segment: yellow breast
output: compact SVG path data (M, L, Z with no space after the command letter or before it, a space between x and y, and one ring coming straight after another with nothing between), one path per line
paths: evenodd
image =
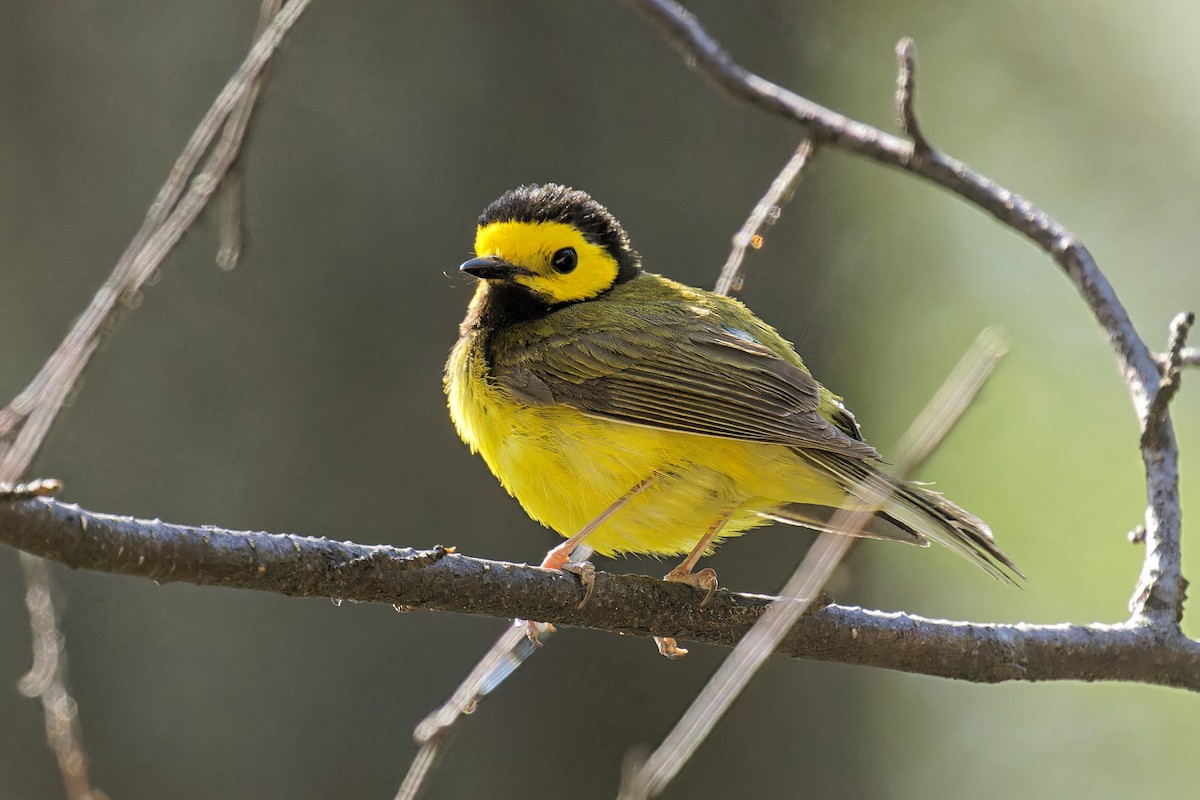
M688 553L717 518L737 509L719 538L727 538L768 522L758 513L795 499L836 504L842 493L832 482L801 466L796 456L785 447L661 430L592 417L572 408L531 406L520 403L488 377L486 359L478 336L466 335L456 345L447 364L445 381L451 417L461 438L482 457L503 486L533 518L564 536L572 535L637 485L653 475L655 482L590 536L587 542L604 556L624 552L670 555Z

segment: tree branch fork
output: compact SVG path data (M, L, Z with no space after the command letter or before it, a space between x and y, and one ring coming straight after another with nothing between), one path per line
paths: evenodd
M1145 629L1150 641L1175 643L1189 650L1196 647L1180 630L1187 583L1181 572L1181 500L1179 490L1179 452L1169 414L1169 403L1179 388L1181 367L1200 364L1197 348L1185 345L1195 315L1185 312L1174 319L1166 353L1154 354L1141 337L1109 281L1079 238L1034 204L935 148L918 122L915 105L916 79L916 48L909 38L898 43L897 118L905 139L848 118L739 66L689 11L673 0L631 0L632 4L657 25L690 65L721 91L737 100L799 124L816 144L830 146L899 170L952 192L1037 245L1051 257L1077 289L1105 335L1115 356L1142 432L1140 446L1146 477L1146 512L1138 535L1146 550L1140 577L1130 602L1131 618L1124 626L1102 628L1104 633Z
M640 636L663 635L720 646L733 647L775 598L721 591L703 608L694 589L644 576L597 573L594 597L582 608L576 607L584 592L574 575L529 566L469 557L440 546L424 550L334 541L322 538L188 526L96 513L46 497L0 502L0 542L74 568L83 568L156 580L257 590L289 596L314 596L394 605L398 610L424 609L528 619ZM1200 691L1200 645L1184 636L1175 625L1170 630L1138 617L1119 624L1047 625L958 622L830 604L805 615L786 637L776 653L790 657L869 666L984 683L1023 680L1133 681Z

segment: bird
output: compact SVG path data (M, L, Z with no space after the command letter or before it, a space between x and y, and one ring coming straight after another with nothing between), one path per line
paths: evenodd
M887 498L855 535L922 545L936 541L1005 582L1022 575L981 520L926 486L890 476L842 400L814 378L793 345L736 299L685 285L646 270L623 227L609 211L585 192L550 182L508 190L481 212L475 232L474 253L458 270L479 280L444 370L444 387L456 432L532 518L568 539L548 553L542 567L565 569L572 551L584 542L601 555L685 556L664 579L701 588L706 604L718 586L714 570L694 568L721 541L775 521L828 532L834 512Z

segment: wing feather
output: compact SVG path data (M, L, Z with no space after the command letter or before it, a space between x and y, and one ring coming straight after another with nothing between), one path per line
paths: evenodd
M696 434L825 450L861 459L877 459L879 453L822 414L822 389L806 370L745 333L681 310L679 305L639 308L637 313L614 313L596 303L581 303L561 309L533 324L514 327L497 333L490 351L493 378L522 402L536 406L565 405L598 417ZM828 410L836 418L837 407Z

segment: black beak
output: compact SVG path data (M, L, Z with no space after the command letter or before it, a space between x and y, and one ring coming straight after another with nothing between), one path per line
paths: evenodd
M460 265L459 270L478 278L486 280L502 280L507 279L517 274L528 274L527 270L511 264L498 257L482 257L469 260Z

